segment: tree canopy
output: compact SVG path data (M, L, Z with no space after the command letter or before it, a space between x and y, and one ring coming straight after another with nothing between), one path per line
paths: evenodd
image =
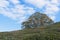
M42 14L42 13L37 12L33 14L28 18L28 20L23 22L22 24L23 28L34 28L42 26L46 26L54 23L52 19L49 18L46 14Z

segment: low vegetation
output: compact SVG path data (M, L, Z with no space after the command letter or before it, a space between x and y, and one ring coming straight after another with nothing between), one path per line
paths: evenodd
M23 30L19 30L10 32L0 32L0 40L60 40L60 22L54 23L48 16L44 14L41 14L38 12L29 17L27 21L23 22L22 25Z
M9 32L1 32L0 35L0 40L60 40L60 23L57 23L53 24L49 26L37 28L34 28L21 30Z

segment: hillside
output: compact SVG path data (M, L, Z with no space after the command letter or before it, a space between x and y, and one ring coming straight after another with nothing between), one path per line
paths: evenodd
M30 29L20 30L9 32L1 32L0 35L0 40L60 40L60 22L58 22L52 25L46 26L47 27L34 28Z

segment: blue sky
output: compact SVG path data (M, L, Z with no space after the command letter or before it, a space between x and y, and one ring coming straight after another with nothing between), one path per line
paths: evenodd
M60 21L60 0L0 0L0 32L7 31L12 31L21 29L21 23L24 21L31 15L37 11L48 15L50 18L56 22Z

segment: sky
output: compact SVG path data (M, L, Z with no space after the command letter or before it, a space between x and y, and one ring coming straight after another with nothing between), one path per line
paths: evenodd
M21 29L21 24L22 22L27 20L29 16L36 12L38 12L43 13L47 15L53 20L55 21L53 22L59 22L60 20L60 0L0 0L0 32L10 31L19 30Z

